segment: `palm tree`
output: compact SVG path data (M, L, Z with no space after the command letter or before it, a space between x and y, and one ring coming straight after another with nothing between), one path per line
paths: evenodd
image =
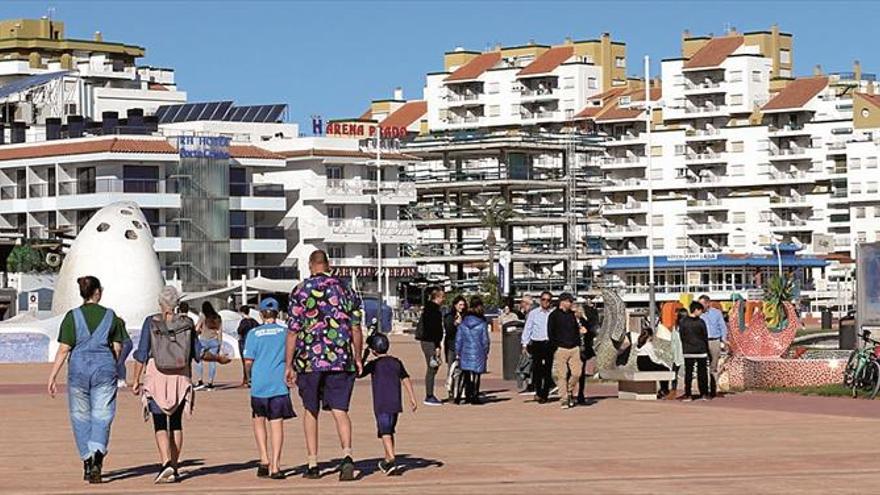
M488 234L486 238L486 243L489 249L489 276L494 277L493 273L495 249L497 242L494 230L497 228L504 228L513 215L513 210L506 200L500 196L494 196L490 198L478 197L472 200L470 209L480 220L482 226L488 229Z

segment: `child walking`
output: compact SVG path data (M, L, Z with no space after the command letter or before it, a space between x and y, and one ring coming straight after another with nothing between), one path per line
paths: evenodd
M383 334L375 334L368 339L368 345L374 358L365 365L362 376L371 375L371 380L374 411L377 423L378 436L382 441L385 454L385 458L378 464L379 469L388 476L398 473L398 467L395 458L395 429L398 419L398 415L402 412L401 385L405 388L411 409L414 413L417 408L411 381L403 363L395 357L388 354L390 343L387 337Z
M247 333L243 354L247 375L251 377L251 402L254 433L260 456L260 461L257 471L257 477L268 477L272 479L284 479L284 474L280 469L280 465L283 446L283 420L295 417L285 377L285 345L287 333L286 327L276 323L279 305L275 298L268 298L261 301L259 308L264 323ZM267 424L271 433L272 452L269 456Z

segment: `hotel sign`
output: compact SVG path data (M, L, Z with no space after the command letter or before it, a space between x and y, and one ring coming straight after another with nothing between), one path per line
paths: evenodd
M221 136L178 136L178 150L180 158L197 158L220 159L227 159L230 157L229 150L230 138Z

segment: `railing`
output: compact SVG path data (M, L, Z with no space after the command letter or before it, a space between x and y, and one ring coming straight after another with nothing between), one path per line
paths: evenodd
M477 123L480 117L475 116L469 116L465 117L451 117L448 119L450 124Z
M638 164L646 159L644 156L628 156L624 157L607 157L595 158L590 162L594 165L611 165L634 164Z
M448 97L448 101L452 102L473 101L478 100L481 95L480 94L470 93L461 94L455 93L449 93Z
M606 225L603 230L608 234L616 234L629 233L642 232L647 229L647 225Z
M685 107L685 113L707 113L722 112L726 111L726 105L708 105L704 106L690 105Z
M788 124L781 127L770 125L768 129L770 133L780 133L796 131L800 131L804 130L804 124L792 125Z
M806 198L802 196L774 196L770 198L770 204L790 204L803 203L807 202Z
M244 275L250 277L252 271L255 276L258 272L262 277L279 280L284 279L288 280L293 279L298 279L298 273L296 268L292 267L288 267L264 265L249 265L247 266L230 266L231 277L234 279L239 279Z
M554 95L555 91L553 88L548 88L534 89L524 88L520 90L520 96L549 96Z
M687 206L692 208L697 207L705 207L722 206L722 201L719 199L704 199L700 200L687 200Z
M723 155L721 153L709 152L703 153L690 153L684 156L686 161L692 161L715 160L722 160Z
M172 180L99 178L92 181L65 181L59 183L59 195L97 194L108 193L164 194L174 194L178 192L177 182Z
M611 180L606 182L605 187L646 187L647 181L640 179L626 179L624 180Z
M504 165L494 165L492 166L475 166L463 167L459 170L439 169L425 171L421 170L414 174L408 174L407 177L416 183L437 182L456 182L498 180L561 180L565 178L560 168L542 168L533 166L513 169Z
M827 146L829 150L842 150L846 149L847 142L831 142L826 145Z
M769 156L773 157L792 156L797 156L804 155L809 147L796 147L798 148L778 149L771 149L769 152Z
M807 173L802 171L792 172L786 172L770 171L769 175L772 180L784 180L803 179L808 177Z
M255 183L229 183L229 194L233 197L285 197L284 188L283 184Z
M807 220L794 219L792 220L771 220L771 226L776 227L799 227L807 225Z
M619 204L615 203L602 205L602 208L606 211L615 211L635 209L639 209L643 207L643 203L636 201L634 202Z
M685 80L685 90L691 90L712 89L720 87L720 82L712 81L704 81L699 83L695 83L689 80Z
M718 129L692 129L686 131L686 137L692 137L718 136L722 132Z
M701 222L689 222L685 224L690 231L704 231L723 230L727 228L726 224L719 222L699 223Z
M540 112L521 112L520 115L521 118L526 120L535 119L545 119L554 118L558 112L550 111L544 111Z

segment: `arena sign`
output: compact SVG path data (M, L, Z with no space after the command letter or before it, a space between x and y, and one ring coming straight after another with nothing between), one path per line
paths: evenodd
M373 122L365 122L349 121L347 122L328 122L324 131L324 135L332 137L371 138L375 138L377 128L381 128L381 138L402 138L407 136L407 131L406 127L397 126L389 127L381 126Z

